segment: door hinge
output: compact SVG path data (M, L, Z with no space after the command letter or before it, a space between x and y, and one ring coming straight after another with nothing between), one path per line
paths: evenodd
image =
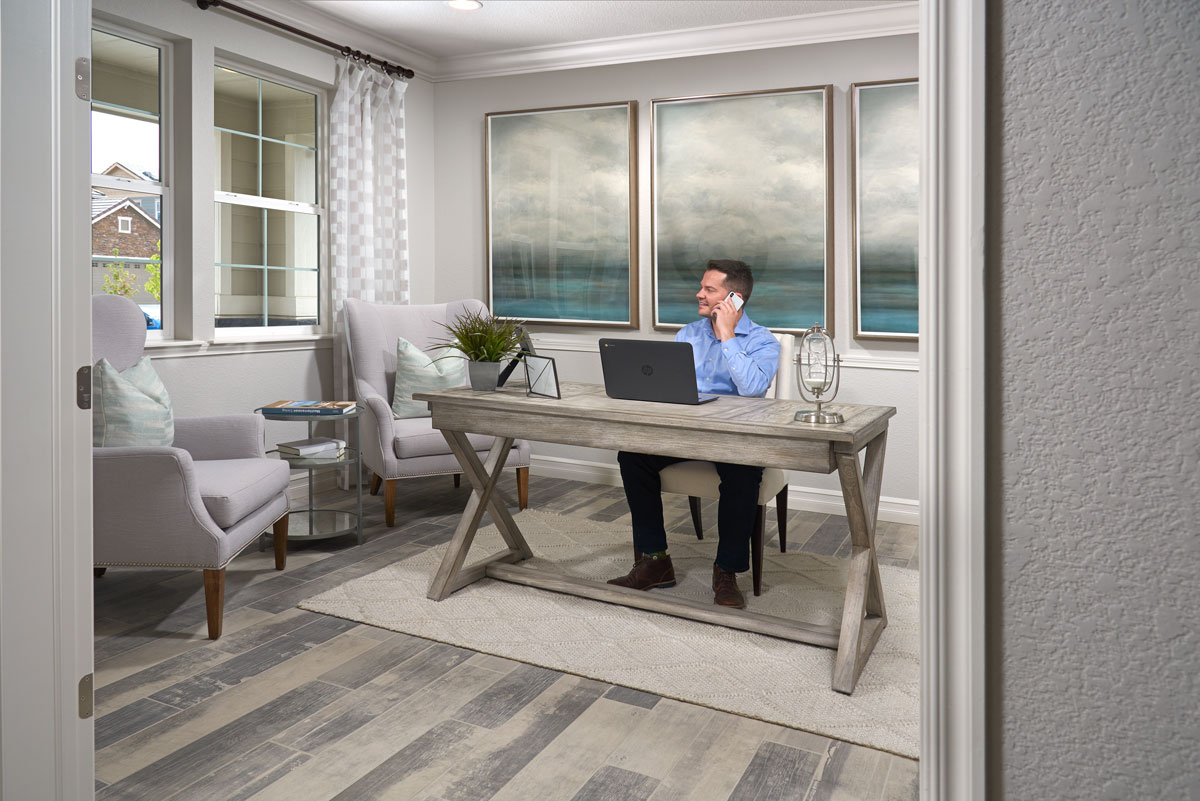
M80 679L78 691L78 713L80 719L86 719L92 717L94 709L93 700L94 696L93 691L93 674L89 673Z
M92 389L92 382L91 373L92 367L90 365L81 367L77 371L77 404L80 409L87 410L91 409Z
M81 57L76 59L75 63L74 78L75 92L79 99L90 102L91 98L91 87L90 60L86 57Z

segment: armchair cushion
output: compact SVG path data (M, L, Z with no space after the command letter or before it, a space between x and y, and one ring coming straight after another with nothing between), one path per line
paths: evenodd
M226 529L286 491L290 475L288 464L281 460L251 458L237 459L192 461L201 497L207 512L222 529Z
M394 451L397 457L401 459L448 454L452 452L441 432L433 429L430 420L426 418L398 419L394 423ZM468 441L476 451L489 449L494 441L494 437L478 434L467 434Z
M119 371L105 358L101 358L95 366L93 377L93 445L99 447L142 446L170 446L174 438L173 417L171 403L165 387L154 370L148 357L144 356L124 371Z
M391 406L394 418L409 418L430 417L430 412L426 403L412 400L413 393L462 386L465 382L464 360L455 356L434 359L403 337L397 339L394 399Z

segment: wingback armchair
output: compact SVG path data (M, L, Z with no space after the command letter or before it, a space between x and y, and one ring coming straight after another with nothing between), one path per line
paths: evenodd
M290 473L287 463L264 455L264 419L255 413L174 419L174 440L171 446L94 447L93 452L93 531L95 572L101 576L107 566L202 568L209 639L217 639L221 635L226 565L268 528L273 529L275 567L281 571L286 565L288 517L287 487ZM138 362L144 354L146 323L140 308L129 299L113 295L95 295L92 300L92 335L93 363L105 357L113 367L122 372Z
M402 337L423 351L430 352L434 344L446 338L446 330L439 324L451 322L464 311L487 312L482 301L471 299L431 305L381 305L348 298L344 306L347 339L357 401L367 410L361 419L361 459L374 473L372 492L377 491L380 483L384 485L385 520L388 527L395 526L396 487L400 479L431 475L455 475L456 485L462 469L441 433L433 428L429 417L394 418L391 407L395 384L397 340ZM527 441L516 440L505 464L516 469L519 508L528 506L529 446ZM481 457L485 457L493 442L493 437L471 434L467 437Z

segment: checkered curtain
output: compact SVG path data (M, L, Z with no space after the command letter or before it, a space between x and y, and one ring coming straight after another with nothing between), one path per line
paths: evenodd
M334 399L353 399L342 308L347 296L378 303L404 304L409 302L404 106L406 82L347 58L339 67L330 116L330 203L329 207L331 304L334 326Z
M406 82L346 58L340 66L330 117L330 217L332 307L335 323L335 373L337 398L351 398L342 309L347 296L377 303L405 304L409 302L404 111Z

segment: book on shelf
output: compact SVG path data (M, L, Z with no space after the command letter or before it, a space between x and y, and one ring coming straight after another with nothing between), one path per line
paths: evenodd
M279 443L275 446L281 454L296 456L310 456L317 455L326 456L328 451L331 456L336 452L343 453L347 442L339 439L324 437L316 437L307 439Z
M303 416L310 415L339 415L353 412L356 408L356 401L325 401L281 400L260 407L259 411L270 414Z
M341 459L345 454L345 448L340 448L301 454L291 453L280 451L280 457L286 460L301 459Z

